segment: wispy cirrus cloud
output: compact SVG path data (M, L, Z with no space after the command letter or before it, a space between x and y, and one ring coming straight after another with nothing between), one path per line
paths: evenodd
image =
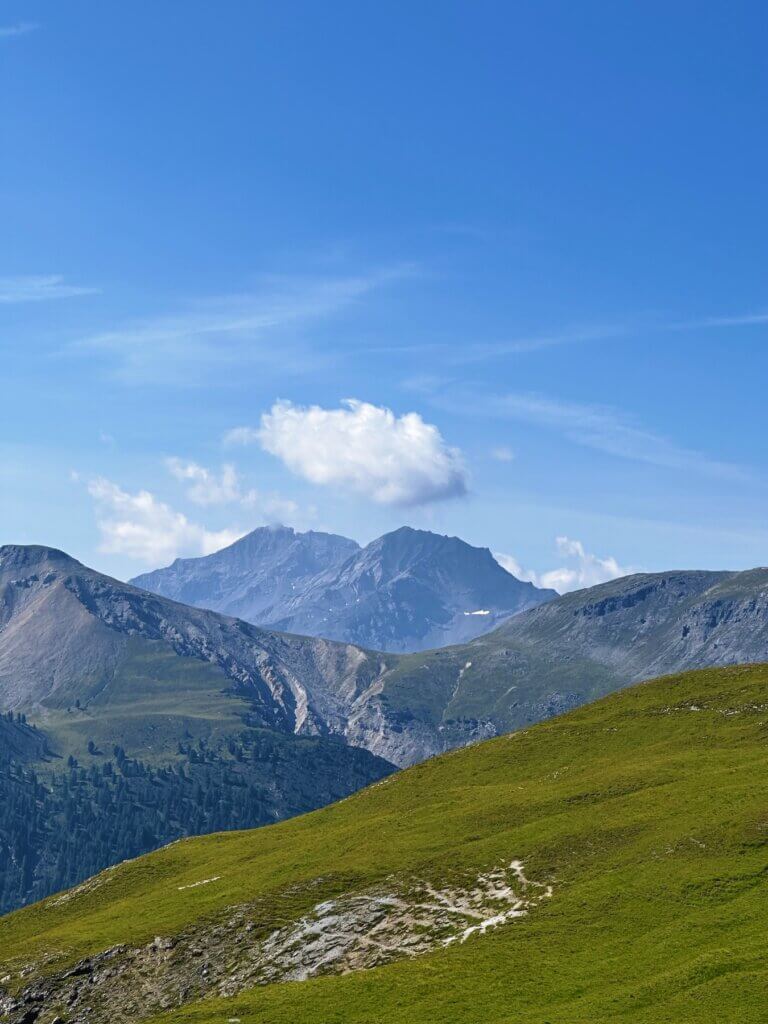
M67 283L62 275L26 275L6 277L0 277L0 304L14 304L42 302L96 294L100 291L95 288L71 284Z
M419 355L439 357L442 367L463 367L548 351L547 350L597 342L620 342L624 340L690 332L701 330L754 327L768 324L768 312L758 311L741 314L674 319L647 315L628 315L622 319L583 325L564 326L500 340L484 341L473 339L471 344L436 342L383 345L368 348L369 353L400 355ZM422 381L429 382L427 375L414 375L404 380L403 386L411 390L418 390Z
M751 313L707 317L682 321L667 325L669 330L690 331L699 329L716 328L743 327L758 326L768 324L768 312L764 311L750 312Z
M516 356L583 342L612 339L630 333L629 327L618 325L557 330L548 333L525 335L505 340L484 342L473 338L471 344L464 342L409 342L367 346L365 352L369 354L400 356L417 355L439 357L441 366L462 367L491 361L509 356ZM422 381L428 381L433 376L418 374L405 379L404 384L412 390L418 390Z
M306 371L327 357L302 345L299 328L343 311L374 290L408 274L411 268L397 267L361 275L331 278L265 276L253 292L212 297L191 303L185 309L136 321L125 326L91 335L77 342L75 348L81 351L100 352L110 361L113 375L128 383L209 384L211 371L239 367L251 363L279 366L286 371Z
M493 342L477 342L451 353L447 361L456 365L467 365L510 356L522 355L570 345L619 338L631 332L629 326L617 323L569 329Z
M668 438L643 427L618 409L608 406L575 403L538 394L509 393L504 395L484 395L462 404L482 410L483 414L520 421L555 430L574 443L621 458L665 468L691 471L710 476L735 480L745 478L748 474L744 468L735 464L716 460L699 451L681 446Z
M0 25L0 39L6 39L13 38L25 35L35 31L39 29L39 24L35 22L20 22L10 25Z
M448 352L445 360L448 364L465 365L488 362L510 356L518 356L555 348L602 341L607 342L616 341L642 335L660 335L677 332L691 332L696 330L758 326L768 324L768 312L759 311L750 313L676 320L629 316L624 320L577 327L570 327L494 342L479 342Z

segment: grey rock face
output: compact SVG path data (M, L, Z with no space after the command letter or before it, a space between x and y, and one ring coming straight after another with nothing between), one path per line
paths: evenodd
M330 893L299 916L269 921L269 911L258 903L233 906L213 920L207 919L174 936L159 936L143 946L118 945L83 959L68 969L50 973L41 963L31 964L31 979L14 998L0 992L0 1015L11 1024L26 1024L39 1018L49 1021L56 1007L67 1006L69 1024L127 1024L208 996L229 997L258 986L365 970L475 939L533 913L555 895L553 885L528 879L519 860L480 873L466 875L460 884L436 883L419 877L399 878L392 875L376 887ZM321 878L282 893L292 898L285 909L289 914L295 902L330 884ZM116 874L110 871L63 898L75 898L88 886L110 885ZM205 881L216 884L217 877Z
M383 651L404 653L464 642L489 631L513 615L555 597L555 593L518 580L499 565L488 550L473 547L458 539L403 527L362 548L343 538L317 533L298 534L283 527L257 530L228 548L204 558L179 560L170 567L137 577L132 583L171 598L234 615L270 628L353 643Z

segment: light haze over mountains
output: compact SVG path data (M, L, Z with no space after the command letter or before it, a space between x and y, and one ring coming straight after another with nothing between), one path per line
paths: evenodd
M223 550L201 558L176 560L170 567L136 577L133 584L182 602L219 611L269 628L354 643L369 648L393 652L410 652L463 642L487 632L507 618L556 596L555 592L521 581L502 568L487 549L475 548L456 538L403 527L362 547L347 538L316 532L299 533L280 526L259 528Z

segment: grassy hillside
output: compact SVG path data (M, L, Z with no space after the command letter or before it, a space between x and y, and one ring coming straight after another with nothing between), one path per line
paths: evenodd
M768 899L768 666L703 670L640 685L535 727L427 762L318 812L253 832L229 833L185 841L105 873L64 897L54 897L0 920L0 976L9 1020L20 1019L25 1006L42 1007L41 1024L60 1012L65 1020L90 1004L92 1021L153 1019L164 1024L229 1020L277 1024L484 1022L575 1024L600 1021L764 1023L768 972L764 954ZM372 897L413 910L373 969L334 974L346 964L329 956L311 980L246 988L250 961L278 935L294 936L299 961L311 962L318 929L296 928L299 918L335 920L341 935L354 907ZM502 867L521 897L525 914L472 934L423 907L482 887ZM109 968L81 962L76 979L91 975L87 987L56 973L120 943L126 946L110 954ZM11 998L33 986L43 1002L14 1005ZM284 978L298 976L283 950ZM524 870L527 886L511 876ZM496 910L508 906L496 892Z
M111 753L114 744L119 744L131 755L165 763L176 756L179 742L191 736L209 743L217 741L242 729L249 707L246 701L226 693L229 681L219 667L192 657L180 657L164 644L132 636L126 643L126 651L107 687L96 691L87 698L50 707L41 706L31 710L30 715L51 737L57 753L65 757L71 754L87 764L89 740L100 749Z
M336 738L288 735L261 727L247 699L228 691L229 681L220 668L197 658L177 656L166 644L131 636L110 680L84 698L62 706L34 708L28 724L0 716L0 914L43 897L114 863L154 849L180 837L233 828L250 828L320 807L388 774L392 767L363 750L349 747Z

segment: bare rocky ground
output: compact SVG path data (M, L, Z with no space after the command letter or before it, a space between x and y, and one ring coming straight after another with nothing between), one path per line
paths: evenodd
M275 928L264 925L258 904L230 908L225 918L174 936L159 936L141 948L121 944L84 959L64 972L46 974L45 963L27 964L20 968L19 979L36 977L13 996L4 988L18 979L0 978L0 1020L14 1024L126 1024L207 996L230 996L253 986L367 969L407 957L415 957L452 944L471 941L526 914L553 895L552 885L527 879L522 862L514 861L447 886L416 878L390 878L375 887L320 901L306 915ZM202 879L194 885L215 885L219 878ZM322 888L322 878L313 883Z

